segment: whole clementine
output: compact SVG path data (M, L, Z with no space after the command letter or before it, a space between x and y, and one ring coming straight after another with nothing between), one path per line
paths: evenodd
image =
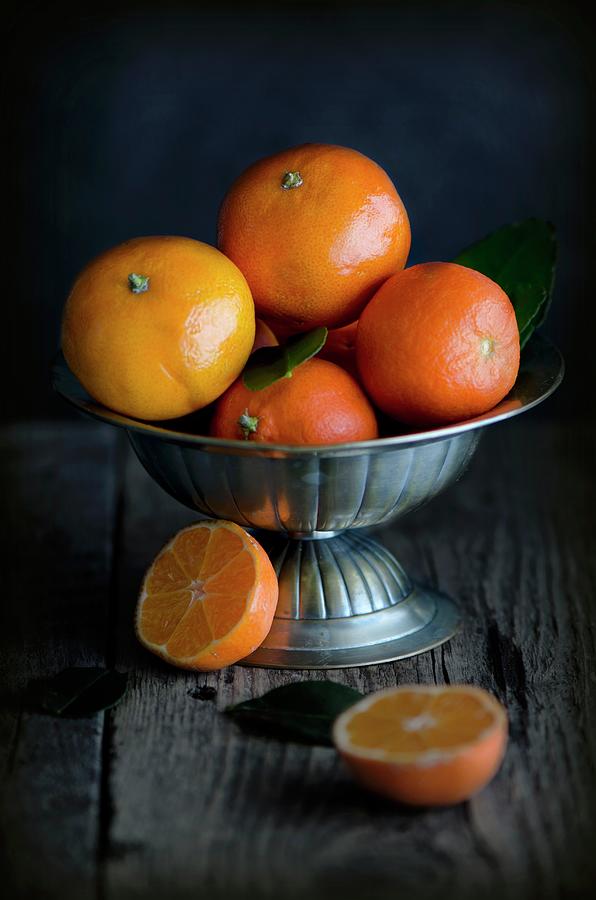
M291 377L281 379L259 391L249 391L240 377L217 402L209 433L217 437L287 444L326 444L373 439L379 435L375 414L366 396L355 380L339 366L315 358L301 364L293 372Z
M119 412L143 419L165 419L185 415L210 403L230 385L242 369L250 353L255 335L254 305L248 284L239 269L216 248L186 237L156 236L132 239L101 254L85 267L77 278L65 305L62 326L62 347L67 363L89 393L99 402Z
M520 342L514 309L505 292L493 281L477 271L452 263L439 262L415 265L393 276L379 289L360 317L356 337L357 364L364 387L379 408L400 421L413 424L446 423L473 417L490 409L506 395L514 384L519 368Z
M325 344L318 355L320 359L325 359L340 366L358 379L358 373L356 361L356 354L355 345L358 322L354 322L341 328L329 330Z
M258 314L271 321L276 332L276 320L288 330L299 331L322 325L332 327L354 321L372 294L388 276L404 267L410 247L410 226L405 208L391 180L380 166L355 150L326 144L305 144L260 160L248 168L233 184L223 201L218 218L218 245L243 271L251 288Z

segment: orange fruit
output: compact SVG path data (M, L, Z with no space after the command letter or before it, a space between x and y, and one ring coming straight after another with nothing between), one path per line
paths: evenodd
M445 686L412 685L386 689L369 695L341 714L333 725L333 737L336 747L357 780L367 788L403 803L418 806L450 805L467 799L486 785L497 772L505 751L508 727L506 710L491 694L479 688L467 685Z
M358 322L354 322L339 329L333 329L328 332L326 341L321 351L319 352L318 357L334 363L340 366L357 378L359 378L356 361L356 354L355 345Z
M410 226L405 208L391 180L380 166L355 150L326 144L304 144L262 159L250 166L234 183L223 200L218 219L218 247L243 270L251 288L258 314L272 321L274 332L278 321L292 331L304 331L317 326L333 327L354 321L372 294L389 275L404 267L410 247Z
M138 237L104 252L85 267L76 280L65 306L62 327L62 347L67 363L89 393L102 404L132 417L157 420L181 416L208 405L232 383L244 366L252 348L255 332L254 306L247 282L237 267L214 247L186 237Z
M205 520L182 530L161 550L144 577L136 615L136 629L139 640L146 648L170 663L181 668L206 671L223 668L247 656L261 644L270 629L278 598L278 581L269 558L259 543L238 525L224 520Z
M276 346L280 343L271 328L262 320L257 318L255 324L255 336L251 353L262 347L272 346Z
M510 391L518 374L520 354L519 336L514 309L505 292L493 281L477 271L452 263L439 262L416 265L392 276L377 292L360 317L356 339L357 363L363 385L371 398L384 412L405 423L446 423L473 417L489 410Z
M217 402L209 433L217 437L286 444L327 444L372 439L379 436L375 414L366 396L355 380L345 371L332 363L314 358L297 366L290 378L283 378L259 391L249 391L240 377Z
M261 319L270 329L274 333L278 343L285 344L288 340L296 335L296 329L289 324L285 323L280 320L271 320Z

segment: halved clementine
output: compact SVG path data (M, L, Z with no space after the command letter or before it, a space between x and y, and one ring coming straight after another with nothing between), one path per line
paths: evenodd
M205 520L182 530L161 550L144 577L136 615L137 636L145 647L179 668L208 671L225 667L247 656L261 644L270 629L278 598L278 582L270 560L261 545L241 527L231 522L218 520Z
M451 805L467 799L487 784L497 772L503 757L507 740L507 715L503 706L485 690L467 685L439 686L412 685L392 688L374 693L348 709L336 720L333 730L334 743L353 774L365 787L403 803L419 806Z

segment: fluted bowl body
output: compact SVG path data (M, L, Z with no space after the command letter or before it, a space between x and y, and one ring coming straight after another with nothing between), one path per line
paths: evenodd
M83 389L59 355L52 370L54 388L83 413L125 429L135 451L149 474L172 496L205 516L229 519L245 526L281 532L294 537L325 537L348 529L379 525L403 515L436 496L460 476L468 464L485 427L524 412L548 397L562 380L564 367L560 352L547 340L535 334L524 350L517 382L508 396L492 410L472 420L416 432L392 434L370 441L312 447L266 444L209 437L205 412L169 423L147 423L128 418L98 405Z
M345 455L308 452L291 456L214 452L213 448L171 442L139 433L129 433L130 440L140 460L150 475L173 497L206 516L231 520L245 526L282 532L294 537L327 535L348 529L378 525L401 516L436 496L463 473L477 445L481 431L475 430L432 442L387 448L382 452L371 449Z

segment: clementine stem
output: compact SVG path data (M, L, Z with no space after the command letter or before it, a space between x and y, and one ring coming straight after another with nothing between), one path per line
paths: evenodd
M244 440L248 440L251 433L256 433L259 421L259 417L250 415L246 408L238 420L238 424L243 434Z
M148 291L150 278L149 276L132 273L128 275L128 281L129 287L132 293L137 294Z
M284 190L288 190L299 187L304 183L299 171L289 171L284 174L281 182L281 186Z

